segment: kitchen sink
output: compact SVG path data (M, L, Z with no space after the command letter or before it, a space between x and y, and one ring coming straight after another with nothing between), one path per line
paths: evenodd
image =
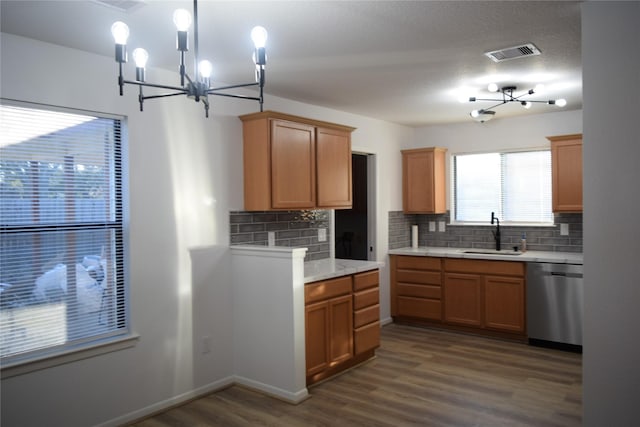
M472 250L464 250L461 252L468 254L474 254L497 255L506 255L517 256L522 254L522 252L511 251L507 250L500 250L502 251L483 249L474 249Z

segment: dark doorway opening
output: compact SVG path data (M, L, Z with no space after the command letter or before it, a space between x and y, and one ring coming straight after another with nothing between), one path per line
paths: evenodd
M368 166L368 156L361 154L352 154L352 190L353 204L352 209L335 210L335 257L343 259L368 260L368 193L367 189L368 175L367 164Z

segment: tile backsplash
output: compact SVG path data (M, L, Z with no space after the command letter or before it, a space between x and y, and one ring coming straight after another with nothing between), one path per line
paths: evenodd
M330 235L330 216L328 210L308 210L304 211L261 211L257 212L235 211L230 211L230 245L268 245L268 232L275 232L275 246L300 247L307 247L308 251L305 257L305 261L322 259L330 257L330 243L332 239ZM318 242L319 229L325 229L327 234L326 241Z
M423 246L490 249L495 247L492 231L495 227L487 226L449 225L449 213L437 215L405 214L401 211L390 211L389 216L389 249L395 249L411 246L411 225L418 225L419 232L418 245ZM519 245L522 233L526 233L528 250L568 252L582 252L583 245L582 214L555 214L555 226L549 227L531 227L501 226L501 243L503 249L510 249L514 246ZM560 223L565 223L569 225L569 236L560 235ZM439 221L444 221L446 225L444 233L437 231ZM429 224L432 220L436 225L436 231L429 231Z

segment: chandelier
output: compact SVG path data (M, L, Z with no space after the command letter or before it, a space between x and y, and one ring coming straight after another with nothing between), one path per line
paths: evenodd
M523 108L528 109L535 103L542 103L550 105L555 105L559 107L564 107L567 103L565 99L547 100L537 100L523 99L524 96L532 95L541 89L542 85L538 85L534 89L530 89L519 95L513 95L517 88L516 86L505 86L500 88L494 83L488 84L488 90L495 93L499 93L503 96L501 98L493 99L470 97L469 102L483 101L496 102L496 104L484 109L478 109L471 111L470 116L475 120L482 123L491 119L496 115L494 109L502 105L512 102L519 102Z
M120 21L114 23L110 29L115 40L115 59L119 66L119 76L118 81L120 97L124 92L125 84L137 85L139 89L138 101L142 112L144 100L182 95L204 104L205 116L208 117L210 105L208 95L237 98L258 101L260 106L260 111L263 111L263 91L265 80L266 53L265 46L268 32L261 26L254 27L251 34L255 47L253 58L255 66L255 82L215 87L211 87L211 78L212 64L206 60L199 61L198 26L198 19L197 0L193 1L194 44L194 73L192 77L187 73L185 63L185 53L189 50L188 43L188 30L192 22L191 15L186 9L178 9L174 12L173 19L177 29L177 49L180 53L180 63L179 67L180 81L180 86L174 86L145 82L145 68L149 56L146 50L142 48L136 49L131 53L136 64L136 72L135 81L123 79L123 65L128 59L126 44L129 34L129 29L127 25ZM259 87L259 96L255 97L229 93L231 89L245 88L254 86ZM144 95L143 87L171 90L172 92L163 94Z

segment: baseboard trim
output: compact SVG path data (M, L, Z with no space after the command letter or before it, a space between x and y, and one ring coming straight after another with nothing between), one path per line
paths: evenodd
M240 376L234 376L235 384L236 384L265 394L292 404L297 404L305 400L310 396L306 387L296 392L292 392Z
M120 426L134 422L164 411L168 409L185 403L189 401L234 385L234 377L230 376L206 385L155 403L148 406L118 417L97 425L96 427L115 427Z

